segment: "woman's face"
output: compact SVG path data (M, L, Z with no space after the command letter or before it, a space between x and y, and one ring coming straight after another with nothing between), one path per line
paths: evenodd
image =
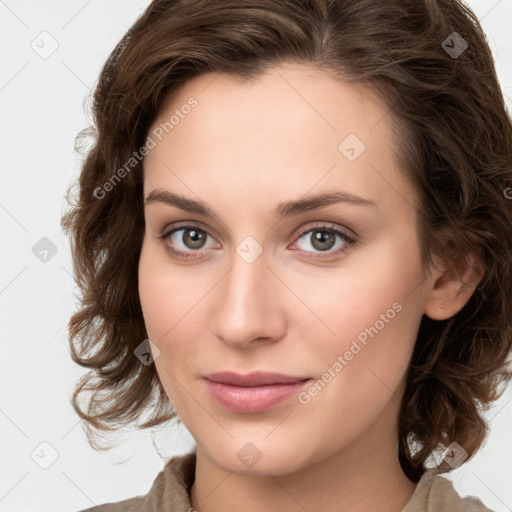
M139 267L139 292L149 339L158 347L155 368L173 406L203 452L218 465L235 473L289 473L341 452L350 459L372 458L381 449L395 450L396 424L404 382L426 301L429 279L423 280L416 224L417 197L395 162L387 108L372 95L305 66L281 65L257 80L243 85L224 75L206 74L189 81L174 97L168 99L149 132L149 152L144 161L145 233ZM224 370L244 375L255 372L274 372L309 381L244 389L210 383L204 377ZM329 201L310 201L329 193Z

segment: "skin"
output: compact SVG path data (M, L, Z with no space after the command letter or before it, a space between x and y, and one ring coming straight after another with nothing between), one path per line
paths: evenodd
M159 188L205 203L216 214L211 219L156 200L145 205L145 231L139 267L139 293L149 338L161 351L155 362L159 378L175 410L197 443L196 475L190 498L197 512L246 511L400 511L417 488L400 469L396 448L398 413L406 376L422 314L441 320L456 314L470 297L478 281L469 264L454 271L440 260L424 275L416 231L417 196L395 161L387 107L371 94L304 65L281 64L254 81L242 84L227 76L208 73L195 78L166 101L151 129L156 128L193 96L199 104L151 149L144 162L144 197ZM224 409L213 400L201 376L216 371L231 370L244 373L261 370L321 379L364 329L374 325L396 302L402 307L354 357L306 405L294 397L263 413L243 414ZM333 190L347 192L375 202L375 206L339 203L279 220L272 213L279 203ZM300 233L317 224L333 226L359 238L351 248L344 238L331 233L336 245L324 251L314 244L313 231L299 238ZM191 245L187 229L164 241L159 237L180 221L206 231L204 247ZM350 134L356 134L367 148L352 162L337 147ZM238 254L237 248L250 235L264 251L250 264ZM249 468L236 455L250 441L262 457ZM169 252L169 246L199 256L181 261ZM473 284L464 288L457 274ZM347 252L335 252L345 245Z

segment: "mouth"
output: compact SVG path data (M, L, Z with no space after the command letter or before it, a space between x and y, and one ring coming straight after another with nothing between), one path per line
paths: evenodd
M246 375L237 374L233 372L222 372L204 376L203 378L211 394L218 404L225 408L235 412L244 413L258 413L272 408L294 396L313 379L309 377L301 377L265 372L256 372Z
M204 378L210 381L229 385L242 387L249 386L261 386L279 384L292 384L310 379L312 377L306 376L294 376L270 372L254 372L244 375L229 371L219 372L206 375Z

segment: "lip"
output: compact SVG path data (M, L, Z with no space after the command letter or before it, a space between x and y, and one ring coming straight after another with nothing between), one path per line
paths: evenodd
M214 399L222 406L233 411L243 413L256 413L265 411L287 400L298 393L311 379L310 377L301 377L265 372L256 372L245 375L237 374L233 372L221 372L207 375L203 378Z
M278 373L257 371L245 375L230 371L225 371L208 374L203 377L211 381L236 386L260 386L276 384L288 384L306 380L312 378L308 376L292 376Z

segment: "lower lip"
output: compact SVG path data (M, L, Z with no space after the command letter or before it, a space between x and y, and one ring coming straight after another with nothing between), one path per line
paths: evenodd
M235 412L246 413L258 413L269 409L297 394L311 379L288 384L279 384L247 387L235 386L215 382L205 379L206 384L213 396L220 405Z

